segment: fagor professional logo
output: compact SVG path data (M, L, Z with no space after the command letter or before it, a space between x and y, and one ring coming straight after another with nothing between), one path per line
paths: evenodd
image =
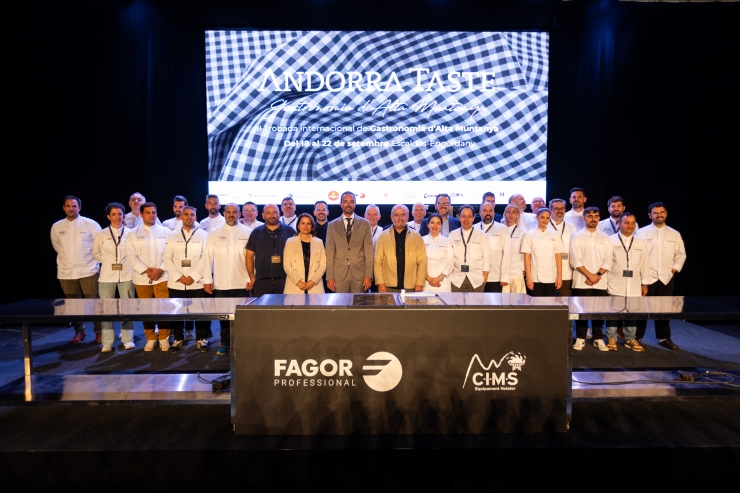
M367 373L362 377L368 386L372 389L379 392L386 392L396 387L402 378L402 366L399 360L393 354L386 352L376 352L367 358L367 363L363 367L363 371ZM366 374L373 371L377 371L377 374Z
M349 359L326 359L320 362L314 359L298 360L279 359L274 361L274 387L357 387L353 372L353 361ZM393 354L386 352L377 352L368 357L363 367L363 378L366 384L372 389L379 392L386 392L396 387L402 378L402 366L399 360Z
M498 391L515 390L516 386L519 382L518 372L521 372L526 362L526 357L521 354L510 351L503 356L498 362L492 359L487 366L483 364L477 354L472 357L466 373L465 379L463 383L463 388L465 388L469 378L476 391ZM506 361L512 370L507 373L505 366L502 370L501 367ZM473 366L477 361L477 367Z

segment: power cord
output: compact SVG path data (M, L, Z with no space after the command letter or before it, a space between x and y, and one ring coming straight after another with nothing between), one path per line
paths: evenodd
M220 392L220 391L229 389L231 385L230 371L217 377L212 380L207 380L201 376L200 372L197 372L198 380L204 383L207 383L212 385L214 391Z

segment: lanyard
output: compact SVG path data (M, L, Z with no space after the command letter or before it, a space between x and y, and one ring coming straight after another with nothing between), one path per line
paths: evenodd
M377 226L373 229L372 234L373 239L375 235L378 228L378 226Z
M198 229L198 227L196 227L191 234L190 238L186 240L185 234L183 229L181 229L181 233L185 242L185 257L187 260L188 254L188 245L189 241L193 239L194 234Z
M630 244L629 248L626 247L622 239L621 234L617 233L619 240L626 252L627 268L628 270L629 268L629 252L631 249L634 239L634 234L631 238Z
M494 224L493 220L491 224L485 232L487 234L493 226ZM483 224L481 221L481 231L482 229L482 224Z
M518 228L518 225L519 224L515 225L513 230L512 230L510 234L510 238L513 238L513 235L517 228Z
M565 225L565 221L563 221L563 229L561 233L561 243L564 233ZM556 227L552 221L551 219L550 222L550 223L555 230L558 231L557 227Z
M461 239L464 245L465 250L464 251L464 264L468 263L467 262L467 243L469 243L473 233L473 229L472 227L467 241L464 238L464 232L461 228Z
M282 222L283 224L288 226L292 226L292 224L296 221L297 217L298 216L294 216L293 220L289 223L287 223L286 225L285 220L283 215L283 220Z
M611 218L608 218L609 223L615 234L618 233L618 229L615 227L614 223L613 223Z
M277 250L276 243L279 233L280 228L279 227L274 230L267 229L267 230L273 241L273 254L277 256Z
M109 227L109 232L114 243L116 248L116 263L118 263L118 247L121 241L124 231L125 228L122 224L121 229L121 231L117 241L116 240L114 235L113 235L111 227Z

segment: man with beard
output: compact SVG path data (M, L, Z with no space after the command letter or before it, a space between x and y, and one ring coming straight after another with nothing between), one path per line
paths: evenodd
M585 228L571 236L569 256L570 264L575 270L573 280L573 296L607 296L607 274L611 268L613 253L613 248L610 238L598 229L600 214L599 209L595 207L590 207L583 210L583 217L585 221ZM576 320L576 340L573 346L574 350L583 350L588 330L588 320ZM609 351L603 340L603 321L592 320L593 344L601 351Z
M251 287L251 278L248 271L246 260L246 248L252 232L247 226L238 223L239 207L236 203L228 203L224 210L224 224L213 229L208 235L204 256L204 274L203 283L205 292L220 297L229 297L244 298L248 296L247 292ZM218 357L228 354L230 347L230 321L222 320L220 324L221 328L221 346L216 353Z
M461 224L459 220L451 216L448 216L451 206L451 198L447 193L437 194L435 201L435 208L437 213L442 217L443 221L442 228L440 232L444 237L448 237L451 232L457 229L459 229ZM428 226L428 219L426 218L422 221L419 232L422 237L428 235L430 232Z
M484 292L502 292L503 288L509 284L510 275L511 253L507 227L500 223L494 222L494 212L493 205L488 202L483 202L480 207L481 222L474 225L473 228L480 230L488 237L490 252L490 269Z
M570 192L570 201L572 208L565 215L565 220L573 225L578 232L585 227L585 222L583 216L584 209L587 198L582 188L573 188Z
M225 219L220 213L220 205L219 196L212 194L208 194L206 197L205 207L208 213L207 217L200 222L200 229L209 232L222 225L225 223Z
M204 256L208 233L197 227L196 216L196 208L189 206L184 206L180 211L179 216L181 227L171 233L165 246L164 263L168 272L168 289L170 298L201 298L206 296L203 283L205 267ZM175 341L170 345L169 352L174 353L183 348L186 340L197 339L197 347L202 352L208 351L208 333L210 326L210 321L198 321L194 323L195 329L195 336L188 336L187 332L191 330L192 322L175 321L170 323L170 329Z
M649 216L652 223L636 232L637 237L647 242L649 270L647 296L673 296L675 275L682 269L687 257L683 241L679 232L666 225L667 213L667 207L661 202L656 202L649 205ZM679 350L678 346L671 341L670 325L668 320L655 320L655 333L660 345L671 350ZM636 338L639 342L644 336L646 329L646 321L638 321Z
M252 229L264 224L262 221L257 220L257 216L258 212L256 204L250 201L245 203L242 208L242 216L239 220L240 223Z
M374 252L370 224L367 220L356 215L354 211L356 206L354 193L346 191L340 197L343 214L329 223L327 235L326 247L327 267L326 273L327 285L330 291L341 293L359 293L367 291L372 284Z
M181 214L184 207L188 206L188 202L186 198L182 196L178 195L173 199L173 210L175 217L167 220L162 223L163 226L173 231L176 231L182 228L183 221L181 219ZM194 227L199 227L199 223L195 220Z
M265 205L262 213L265 224L254 229L246 245L246 268L251 281L247 283L247 290L253 290L254 295L258 297L264 294L283 294L286 280L286 275L283 265L283 257L286 241L296 235L296 231L291 227L283 224L279 221L280 215L278 205L270 203Z
M313 214L316 222L315 225L315 236L320 239L325 246L326 240L328 224L328 204L324 201L316 201Z
M564 220L566 209L566 201L558 198L550 200L549 207L552 213L550 225L556 232L562 244L563 252L561 255L562 263L562 285L557 291L558 296L572 296L573 269L569 261L569 248L571 236L576 232L575 227L571 224Z
M165 246L171 231L156 222L157 216L157 209L154 203L148 202L141 205L141 215L143 223L128 234L126 246L128 263L133 270L133 281L138 298L169 298L168 277L163 258ZM147 342L144 350L148 352L155 350L158 338L160 349L165 352L169 351L169 324L165 322L158 322L159 333L155 333L155 322L143 322Z
M625 212L625 207L623 198L619 196L614 196L608 200L608 211L611 216L599 222L599 229L609 236L619 233L619 227L618 223L620 216ZM639 225L636 225L637 229L639 229Z
M57 254L57 276L66 298L99 298L99 264L93 256L93 241L101 230L98 223L91 219L80 216L81 200L74 196L68 196L64 198L63 207L65 219L55 222L51 229L51 239L53 247ZM86 338L83 322L74 322L75 334L69 342L76 345ZM97 343L102 342L100 322L94 322Z

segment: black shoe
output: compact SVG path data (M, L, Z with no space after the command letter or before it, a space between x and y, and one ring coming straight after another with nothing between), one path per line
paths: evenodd
M175 353L177 352L184 347L184 341L180 340L175 340L170 346L168 350L169 353Z
M659 345L671 350L679 350L679 347L675 344L669 339L665 340L661 341L660 340Z

